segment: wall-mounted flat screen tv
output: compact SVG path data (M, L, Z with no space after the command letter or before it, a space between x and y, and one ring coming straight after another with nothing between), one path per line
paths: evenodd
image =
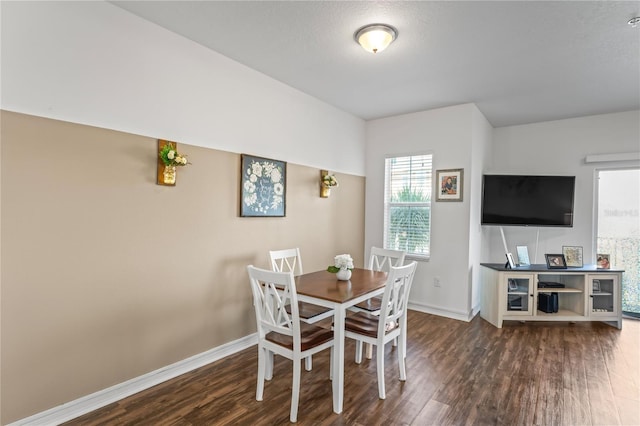
M543 176L521 175L483 175L483 189L481 223L485 225L530 226L573 227L573 216L575 181L575 176Z

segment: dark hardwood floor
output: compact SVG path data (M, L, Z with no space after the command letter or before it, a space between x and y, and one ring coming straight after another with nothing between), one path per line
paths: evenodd
M353 362L355 344L349 340L346 349L344 410L340 415L333 413L328 351L314 357L314 369L310 372L302 371L298 424L307 425L640 425L640 321L624 320L622 331L602 323L531 323L507 322L502 329L495 328L478 316L469 323L410 311L406 382L399 382L395 347L387 345L385 360L386 400L378 400L375 358L358 365ZM270 425L289 424L292 371L290 361L276 356L273 380L265 383L265 399L261 403L255 400L257 350L253 347L142 392L66 423L72 425Z

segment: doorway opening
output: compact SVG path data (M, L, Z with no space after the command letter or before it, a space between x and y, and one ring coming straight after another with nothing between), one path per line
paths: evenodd
M598 191L597 208L597 235L596 248L597 256L607 253L610 257L610 264L617 268L624 270L621 288L622 292L622 309L624 315L633 317L640 318L640 168L632 169L602 170L597 172Z

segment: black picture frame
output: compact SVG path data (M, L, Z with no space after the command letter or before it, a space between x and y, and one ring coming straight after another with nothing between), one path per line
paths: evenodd
M244 154L241 154L240 204L240 217L286 217L286 162Z
M545 254L546 263L548 269L567 269L566 259L563 254Z

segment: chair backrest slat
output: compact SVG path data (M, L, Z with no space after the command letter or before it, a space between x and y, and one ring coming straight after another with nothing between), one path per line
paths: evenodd
M410 264L398 267L391 266L390 269L382 301L379 321L380 333L384 334L384 329L388 323L400 323L406 314L409 294L415 273L417 262L413 261Z
M276 272L262 269L249 265L247 268L254 300L254 304L259 338L263 338L267 333L273 331L285 335L293 337L294 346L300 347L300 322L297 296L294 277L292 272ZM290 305L291 314L287 312L287 305Z
M271 262L272 270L279 272L293 272L294 276L298 276L303 274L302 261L299 248L291 248L293 249L274 250L269 252Z
M386 249L376 247L372 247L371 250L368 268L372 270L389 272L390 267L398 267L403 265L406 254L406 251Z

